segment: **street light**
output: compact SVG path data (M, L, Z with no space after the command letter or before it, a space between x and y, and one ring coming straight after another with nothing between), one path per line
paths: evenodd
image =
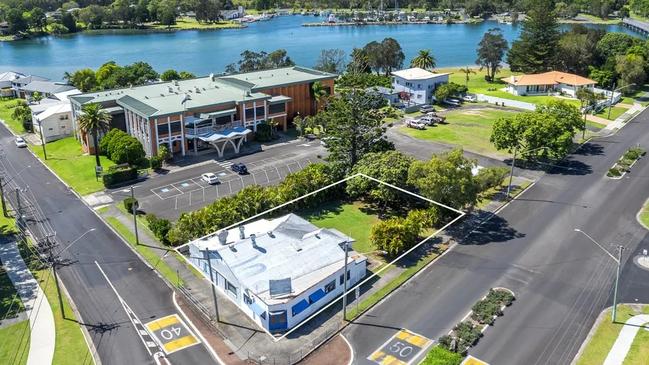
M507 196L506 196L509 200L512 183L516 159L517 154L518 144L514 147L514 151L512 163L510 173L509 182L507 190ZM521 153L536 151L534 150L546 149L550 147L542 146L542 147L535 148L533 149L525 150Z
M616 319L617 295L620 272L621 260L622 252L625 248L621 245L617 244L618 253L618 257L616 257L612 254L599 243L589 235L583 231L575 227L574 231L584 234L587 238L595 244L601 249L612 259L616 262L617 267L616 272L616 276L614 290L613 304L612 317L612 321L615 323Z
M96 230L95 228L91 228L82 234L77 238L74 240L69 244L62 250L57 253L57 255L59 255L66 251L68 249L75 243L78 241L87 234Z
M611 91L611 92L608 109L608 114L607 119L610 119L611 110L612 106L612 102L613 98L615 92L623 89L629 87L636 85L635 83L632 83L619 88L615 89L615 82L613 85L614 90Z

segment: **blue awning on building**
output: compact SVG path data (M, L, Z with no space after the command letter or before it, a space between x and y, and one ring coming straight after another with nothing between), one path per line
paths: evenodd
M256 315L260 316L265 312L264 309L255 302L252 302L249 306Z
M319 300L325 296L323 289L318 289L313 293L309 295L309 299L311 303L314 303Z
M295 304L292 308L292 315L296 315L303 311L304 310L309 306L309 304L306 300L302 299L302 300Z

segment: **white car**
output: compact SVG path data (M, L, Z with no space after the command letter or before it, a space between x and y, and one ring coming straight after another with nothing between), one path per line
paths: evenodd
M212 173L205 173L201 175L201 179L211 185L218 184L219 182L218 176L216 174Z
M471 102L477 102L477 97L475 95L471 95L467 94L462 98L464 101Z
M427 129L426 128L425 124L415 120L411 119L407 120L406 120L405 124L407 127L421 130Z
M19 148L23 148L27 147L27 143L25 141L22 137L16 137L15 142L16 146Z

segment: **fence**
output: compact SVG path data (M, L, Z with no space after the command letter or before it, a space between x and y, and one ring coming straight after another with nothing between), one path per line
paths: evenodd
M530 103L514 100L497 97L480 94L476 94L478 101L490 103L504 106L517 108L527 110L534 111L536 108L536 104Z

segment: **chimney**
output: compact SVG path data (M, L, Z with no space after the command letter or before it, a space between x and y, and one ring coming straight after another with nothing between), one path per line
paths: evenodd
M250 234L250 238L252 243L252 246L256 248L257 247L256 242L256 234L252 233L254 234Z
M244 239L245 237L245 228L243 225L239 226L240 238L240 239Z

